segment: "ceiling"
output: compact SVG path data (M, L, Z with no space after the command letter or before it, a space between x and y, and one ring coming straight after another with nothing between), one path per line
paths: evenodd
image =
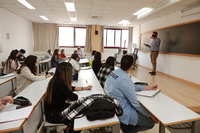
M63 0L25 0L37 9L31 10L27 8L16 0L0 0L0 7L1 7L15 14L33 22L42 23L51 23L73 25L79 26L86 25L103 25L107 27L122 27L122 25L117 23L123 20L130 20L130 24L126 27L135 26L163 16L180 10L187 7L200 3L200 0L182 0L172 5L157 11L139 20L136 19L136 16L133 16L132 14L144 7L159 8L163 2L166 2L166 0L74 0L76 12L77 16L77 22L72 22L67 11ZM45 16L50 20L46 21L39 17L41 15ZM97 16L97 18L92 18L92 16Z

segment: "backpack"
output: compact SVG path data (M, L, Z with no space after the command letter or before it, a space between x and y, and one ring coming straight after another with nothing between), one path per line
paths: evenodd
M115 113L115 105L107 100L101 99L96 99L92 105L86 110L85 114L88 120L90 121L104 119L110 118L114 117Z

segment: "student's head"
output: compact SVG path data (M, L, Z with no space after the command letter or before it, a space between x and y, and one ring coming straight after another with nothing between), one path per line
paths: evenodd
M95 55L96 51L97 50L93 50L92 53L92 55Z
M152 35L153 38L154 36L154 38L158 36L158 34L155 30Z
M94 55L94 60L99 61L101 61L101 53L100 52L96 52L95 57Z
M50 49L46 52L50 54L51 54L51 50Z
M126 55L122 57L121 62L121 67L120 68L125 71L126 71L131 68L132 64L133 66L133 61L134 61L132 56L130 55Z
M45 94L45 101L50 104L52 100L53 87L55 82L55 81L59 79L65 83L67 87L71 90L72 78L72 65L70 63L66 62L61 62L63 63L59 63L56 69L55 73L53 77L49 82L46 93Z
M75 49L73 54L78 54L77 49L76 51Z
M18 56L19 55L19 51L16 49L14 50L12 50L8 58L9 59L15 60Z
M29 55L24 61L21 67L17 72L19 75L21 72L21 68L23 68L23 66L27 66L30 70L32 74L36 75L37 73L37 66L36 68L37 64L36 65L37 61L37 56L31 55Z
M72 53L71 58L77 61L79 60L79 57L77 53L73 54Z
M106 60L105 65L113 66L113 68L116 60L113 56L109 56Z
M20 54L25 54L27 52L23 49L20 49Z
M62 49L61 52L61 54L64 54L64 49Z
M82 49L79 47L76 49L79 51Z

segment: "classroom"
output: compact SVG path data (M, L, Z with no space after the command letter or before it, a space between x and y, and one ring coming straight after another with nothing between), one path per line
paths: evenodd
M2 75L3 64L7 59L12 50L18 50L22 49L26 50L25 56L34 55L41 59L46 53L49 48L53 53L55 49L64 50L66 56L70 57L77 48L80 47L83 55L89 60L92 51L95 50L101 52L101 59L104 63L108 57L112 56L116 58L116 69L120 67L120 62L123 57L123 51L133 55L134 49L138 49L137 58L135 63L136 67L130 70L129 74L133 82L145 82L149 85L158 84L162 94L171 100L177 102L177 107L185 109L189 109L188 112L195 113L190 120L182 120L190 123L193 119L193 126L189 132L196 132L200 131L194 127L200 125L198 114L200 113L200 83L199 79L200 71L200 54L198 37L200 33L199 29L200 25L200 0L105 0L25 0L36 9L29 9L22 4L19 0L0 0L0 75ZM153 104L146 101L142 98L138 97L139 102L159 120L159 124L155 124L153 128L146 131L141 131L141 133L157 133L172 132L167 126L174 124L181 124L181 122L166 122L158 118L162 113L157 116L153 113L152 107L156 102L158 107L160 103L152 100ZM151 45L151 37L154 30L158 33L157 37L161 39L159 54L157 58L156 75L148 74L152 71L151 52L144 44ZM83 70L86 65L83 65L83 69L80 68L79 76L80 82L71 84L85 86L90 84L97 87L97 91L104 93L103 88L96 85L100 85L92 69L87 70ZM32 117L37 115L40 112L39 118L43 115L40 111L42 107L41 102L50 79L47 79L30 86L21 93L27 96L31 96L28 91L35 86L44 87L44 90L38 92L37 100L31 103L36 105ZM24 121L22 120L18 123L13 122L2 125L0 122L0 132L29 132L28 126L32 124L34 120L29 120L31 117ZM113 133L124 132L119 128L120 123L117 117L114 117L114 124L107 125L103 123L95 125L96 129L92 129L98 133L97 128L107 126L113 126ZM0 93L5 90L5 87L15 88L16 79L11 79L8 86L0 84ZM42 123L41 120L31 128L31 131L37 132ZM75 11L68 11L67 3L74 3ZM51 64L48 59L48 64L44 68L55 73L55 69L51 69ZM92 126L85 128L81 128L83 133L89 133ZM145 9L142 13L133 15L141 9ZM38 67L42 67L43 62L38 63ZM181 112L178 108L174 108L175 112ZM185 133L182 129L176 132ZM44 20L41 16L45 16L48 20ZM120 47L122 53L118 53ZM14 124L11 130L10 124ZM38 72L44 71L39 68ZM87 84L81 81L86 80ZM85 63L83 59L78 61L81 61ZM17 124L21 125L18 128ZM118 123L115 123L117 119ZM141 14L147 12L146 14Z

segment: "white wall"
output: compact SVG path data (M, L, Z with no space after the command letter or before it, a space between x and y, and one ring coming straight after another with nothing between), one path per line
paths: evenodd
M200 57L196 57L182 56L163 54L159 54L157 61L157 71L159 71L176 77L195 83L200 85ZM134 27L134 32L137 36L136 32L137 34L140 28L141 31L139 32L143 32L152 30L160 28L169 26L183 23L193 21L199 19L199 14L197 14L186 17L181 18L181 14L179 10L178 12L173 13L165 16L146 23L139 25L139 29L138 26ZM140 52L138 56L138 64L149 68L153 68L152 67L150 60L150 53L142 53Z
M32 22L29 21L10 12L2 8L0 8L0 23L1 29L0 27L1 36L2 52L0 52L0 67L2 61L6 61L10 53L13 49L17 49L19 50L22 48L26 50L26 52L25 56L31 54L33 54L33 43L32 26ZM10 39L6 39L6 33L9 33L10 37Z

